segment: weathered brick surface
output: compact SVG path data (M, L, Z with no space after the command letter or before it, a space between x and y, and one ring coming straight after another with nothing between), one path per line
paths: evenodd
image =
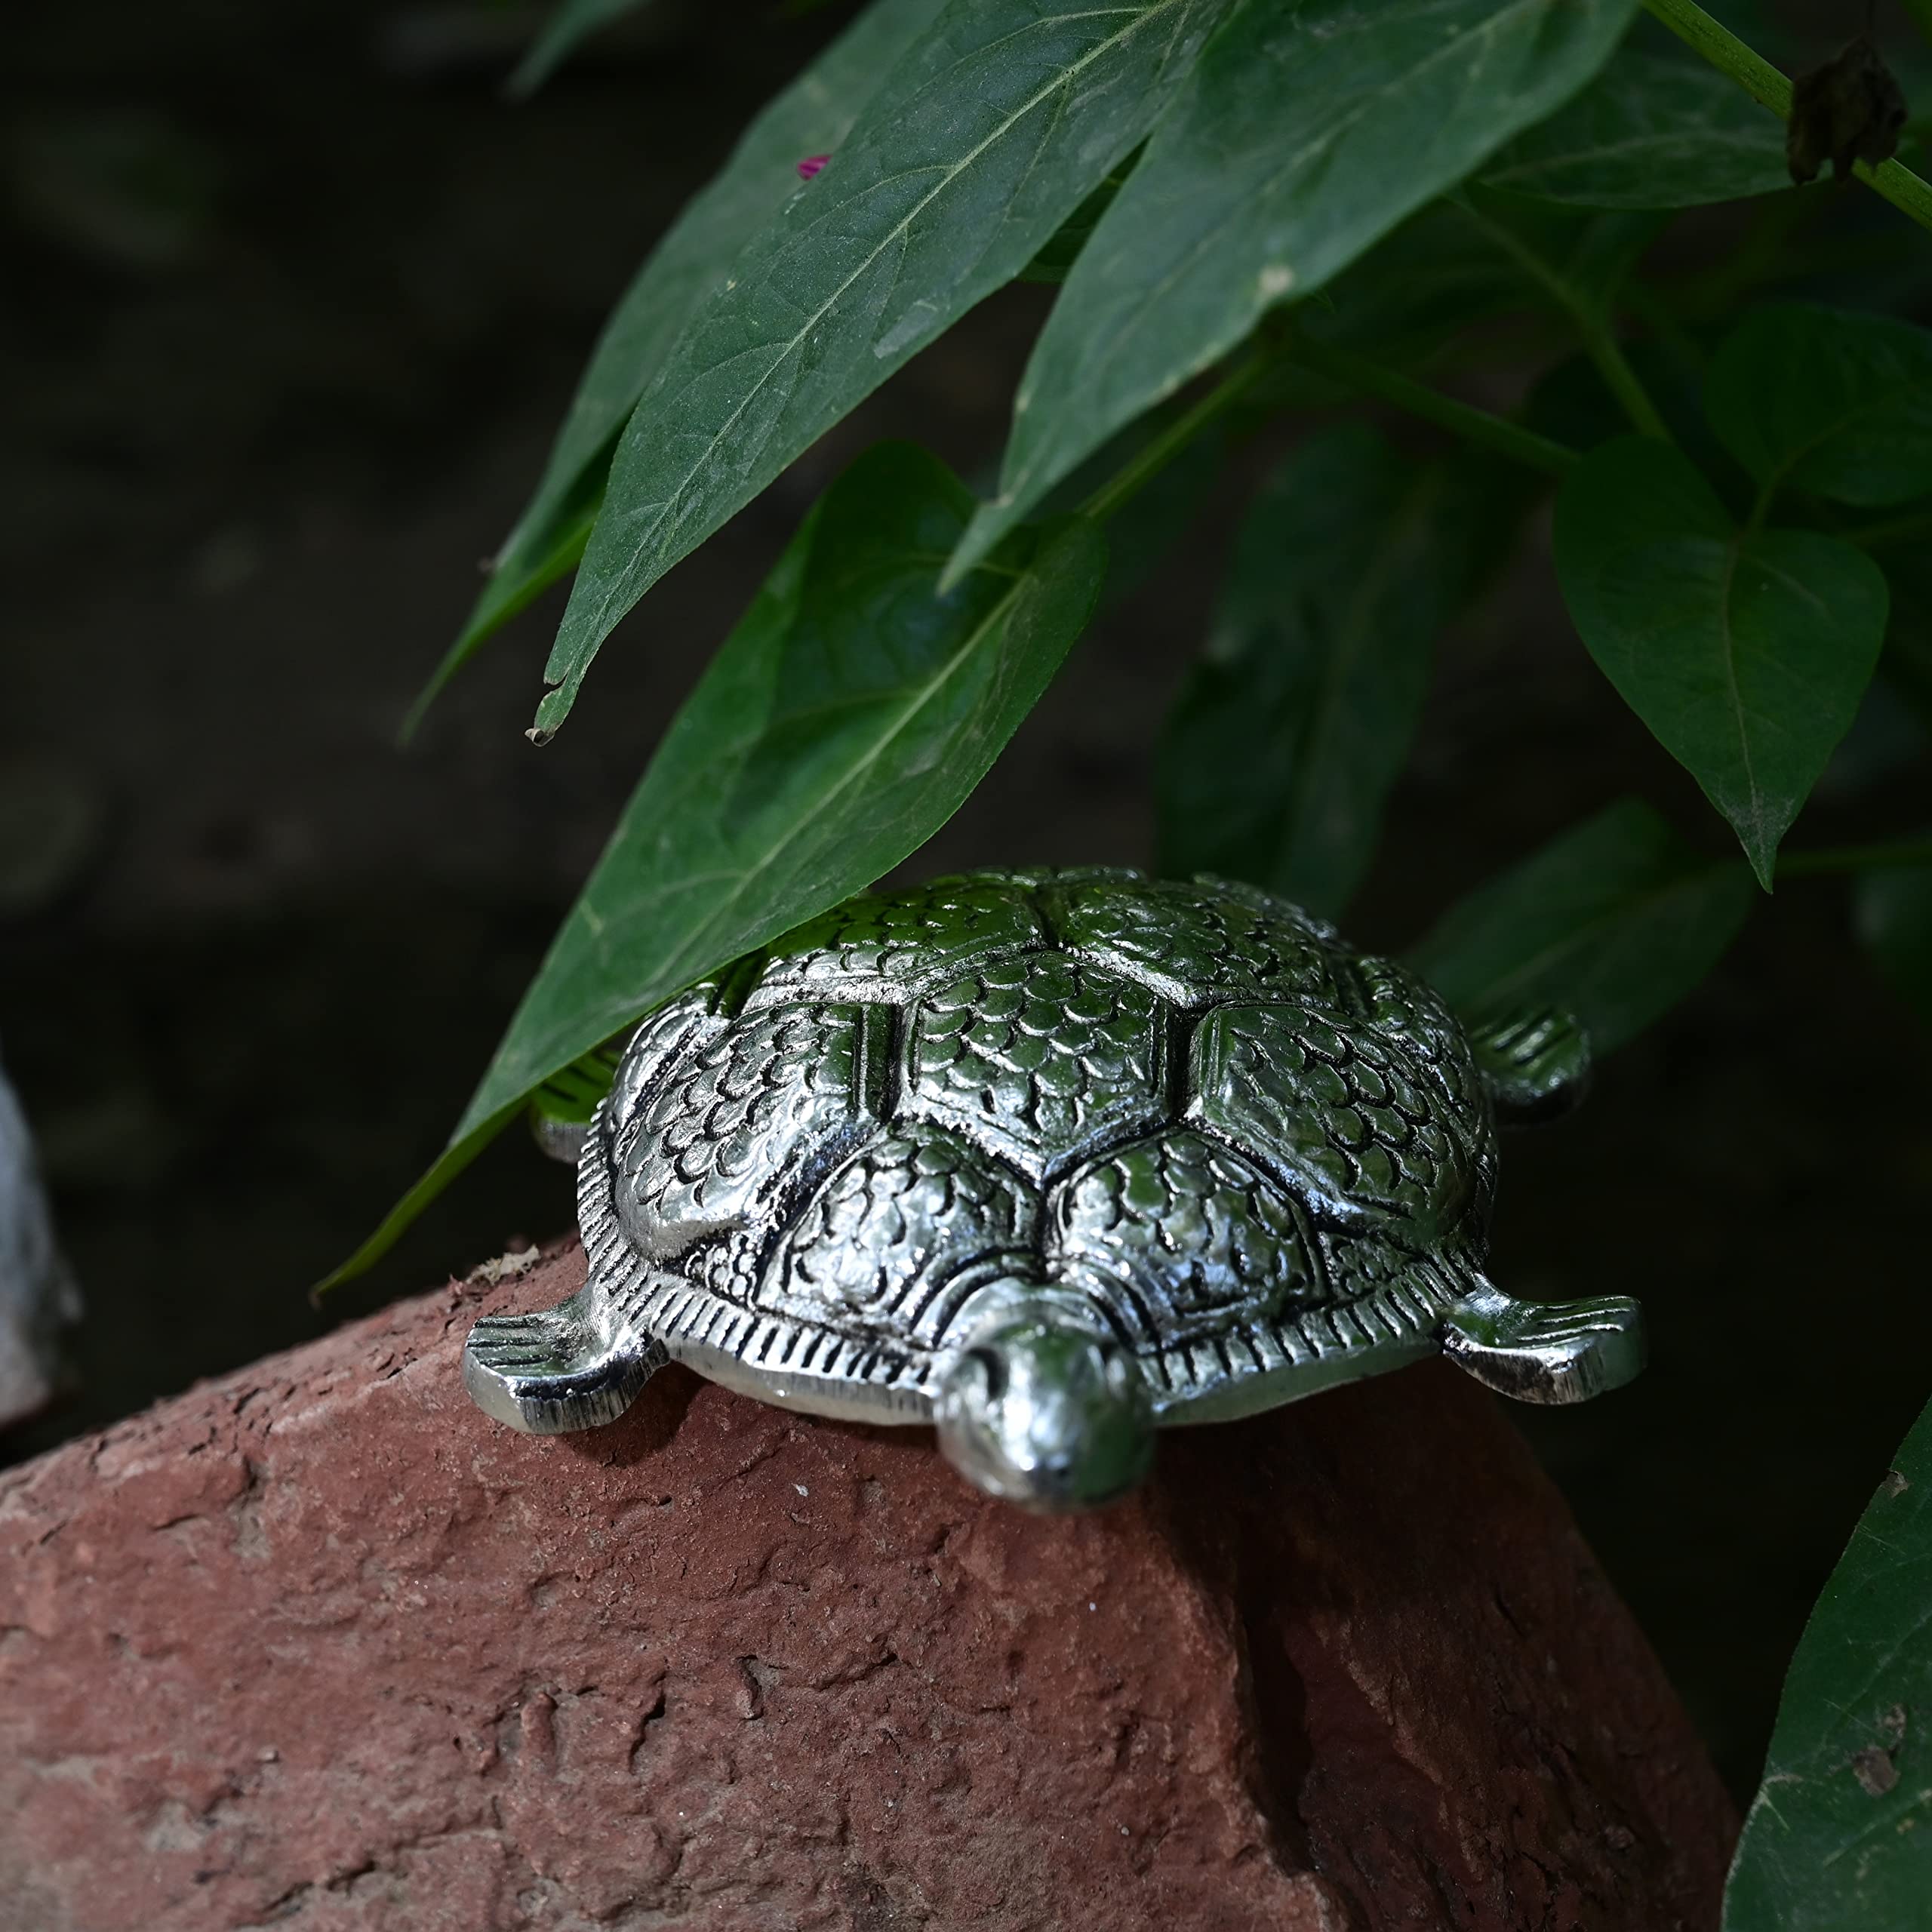
M588 1437L531 1441L485 1423L460 1389L457 1352L476 1313L554 1300L581 1278L574 1249L518 1280L419 1298L0 1477L0 1926L7 1932L499 1932L499 1928L841 1928L1377 1932L1385 1927L1650 1932L1712 1927L1733 1817L1671 1692L1549 1487L1485 1395L1439 1365L1331 1394L1254 1423L1170 1435L1145 1495L1099 1518L1043 1523L977 1497L939 1463L926 1432L861 1429L788 1417L668 1371L622 1423Z

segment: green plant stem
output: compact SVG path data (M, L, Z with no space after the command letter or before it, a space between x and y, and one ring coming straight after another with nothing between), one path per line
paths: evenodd
M1586 353L1638 432L1666 441L1673 440L1659 412L1623 352L1607 315L1504 225L1491 219L1463 195L1451 197L1454 204L1503 252L1547 292L1570 318Z
M1863 846L1818 848L1780 855L1775 874L1779 879L1932 867L1932 838Z
M1075 514L1101 521L1112 515L1241 396L1281 355L1279 346L1264 341L1165 429L1151 438L1078 506Z
M1137 451L1078 506L1076 514L1102 521L1115 513L1278 361L1289 359L1343 385L1383 401L1470 443L1561 478L1581 460L1578 452L1499 415L1455 398L1351 352L1302 336L1267 336L1222 380Z
M1647 10L1715 68L1738 83L1761 105L1788 122L1792 108L1792 85L1784 75L1690 0L1643 0ZM1896 160L1887 160L1875 169L1861 161L1854 166L1857 177L1921 226L1932 230L1932 186Z
M1303 337L1295 344L1294 358L1305 367L1403 410L1472 443L1561 478L1581 459L1575 451L1502 417L1454 398L1385 366L1332 345Z
M1745 88L1758 103L1786 120L1789 117L1792 86L1786 76L1691 0L1644 0L1645 9L1714 66Z
M1863 549L1882 549L1932 536L1932 509L1921 509L1894 518L1833 533Z

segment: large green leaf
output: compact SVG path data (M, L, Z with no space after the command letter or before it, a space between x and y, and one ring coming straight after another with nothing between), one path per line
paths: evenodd
M1298 329L1361 354L1399 364L1423 361L1472 322L1521 310L1530 300L1522 275L1453 207L1439 201L1413 215L1300 308L1296 319Z
M1556 114L1511 143L1483 171L1487 186L1548 201L1601 208L1678 208L1791 189L1783 126L1727 78L1704 63L1625 47L1592 83Z
M647 3L648 0L558 0L507 83L509 93L519 97L527 96L543 85L584 38Z
M1117 165L1020 272L1020 279L1054 287L1063 281L1073 263L1132 169L1137 155L1131 155Z
M1586 210L1490 195L1479 217L1464 192L1452 200L1439 200L1410 218L1297 309L1297 334L1398 366L1427 362L1472 324L1560 302L1567 309L1601 315L1667 217L1644 211ZM1294 403L1315 377L1298 361L1284 360L1263 383L1260 392Z
M672 726L531 987L442 1158L333 1280L366 1268L541 1084L682 987L869 884L921 844L965 799L1044 689L1091 611L1105 568L1105 543L1094 525L1079 519L1026 532L952 593L937 595L937 574L972 507L971 494L937 460L909 445L884 445L860 458L814 509Z
M1457 903L1413 952L1415 964L1457 1008L1475 1017L1497 1015L1520 1007L1553 1006L1574 1014L1599 1051L1609 1051L1630 1041L1696 987L1720 958L1740 926L1753 897L1750 872L1737 860L1712 862L1689 848L1651 806L1635 799L1622 801L1571 830Z
M1796 303L1776 303L1752 311L1718 348L1706 378L1706 406L1715 432L1765 491L1786 485L1836 501L1872 507L1895 505L1932 493L1932 331L1889 318Z
M1247 6L1216 36L1069 275L1020 385L998 496L976 518L954 568L982 554L1063 475L1121 426L1217 361L1244 338L1266 309L1318 290L1415 209L1457 183L1513 134L1551 112L1601 66L1632 17L1632 0L1306 0Z
M954 0L871 100L825 170L761 229L683 334L622 435L606 497L545 674L553 686L537 712L540 737L558 728L603 638L649 587L903 362L986 294L1014 278L1147 133L1230 0L1143 0L1100 9L1069 0Z
M534 495L492 562L491 576L471 615L411 712L411 726L438 691L491 635L577 565L603 499L605 478L620 432L687 322L722 281L739 250L793 193L810 192L795 173L798 160L836 148L880 81L937 13L942 0L876 0L750 124L721 171L689 204L659 242L611 315L585 371Z
M1726 1891L1724 1932L1921 1932L1932 1921L1932 1406L1927 1406L1902 1444L1813 1611L1786 1682L1762 1785L1750 1809Z
M1184 688L1164 734L1158 771L1161 868L1168 872L1217 872L1278 890L1324 916L1340 912L1371 858L1386 796L1403 764L1426 694L1436 635L1457 609L1467 578L1477 498L1466 472L1402 456L1371 428L1348 423L1302 443L1260 491L1241 529L1230 574L1203 659Z
M1858 878L1854 890L1858 932L1886 978L1929 1026L1932 1026L1932 866L1872 871Z
M1761 882L1770 890L1777 845L1854 716L1877 661L1886 626L1887 590L1878 566L1848 543L1806 531L1738 529L1700 472L1672 446L1648 438L1626 436L1598 447L1565 481L1557 503L1553 543L1558 574L1572 619L1598 666L1663 746L1690 771L1736 831Z

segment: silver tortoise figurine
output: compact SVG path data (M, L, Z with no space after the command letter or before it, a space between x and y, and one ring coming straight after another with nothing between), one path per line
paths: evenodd
M581 1141L578 1188L587 1284L552 1310L478 1321L465 1349L465 1383L486 1413L524 1431L560 1432L614 1420L668 1358L762 1400L834 1417L936 1424L944 1454L981 1488L1039 1510L1086 1508L1129 1490L1150 1466L1155 1426L1236 1418L1441 1351L1488 1387L1534 1402L1575 1401L1626 1382L1643 1365L1641 1311L1622 1297L1539 1306L1504 1295L1481 1272L1497 1168L1495 1121L1561 1112L1587 1075L1587 1046L1566 1020L1542 1015L1469 1032L1402 965L1349 949L1329 927L1264 892L1221 881L1155 881L1124 870L980 872L854 899L669 1003L640 1025Z

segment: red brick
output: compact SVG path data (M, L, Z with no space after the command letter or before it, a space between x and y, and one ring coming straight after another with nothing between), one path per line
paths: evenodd
M0 1926L8 1932L466 1932L693 1927L708 1932L1107 1927L1109 1932L1383 1932L1712 1928L1735 1820L1657 1664L1521 1444L1485 1395L1439 1364L1337 1392L1249 1423L1169 1433L1148 1490L1099 1517L1042 1521L980 1497L938 1461L928 1432L829 1425L764 1407L668 1370L620 1424L581 1437L532 1441L487 1423L460 1389L460 1343L478 1312L554 1301L582 1277L574 1247L519 1280L420 1297L0 1477Z

